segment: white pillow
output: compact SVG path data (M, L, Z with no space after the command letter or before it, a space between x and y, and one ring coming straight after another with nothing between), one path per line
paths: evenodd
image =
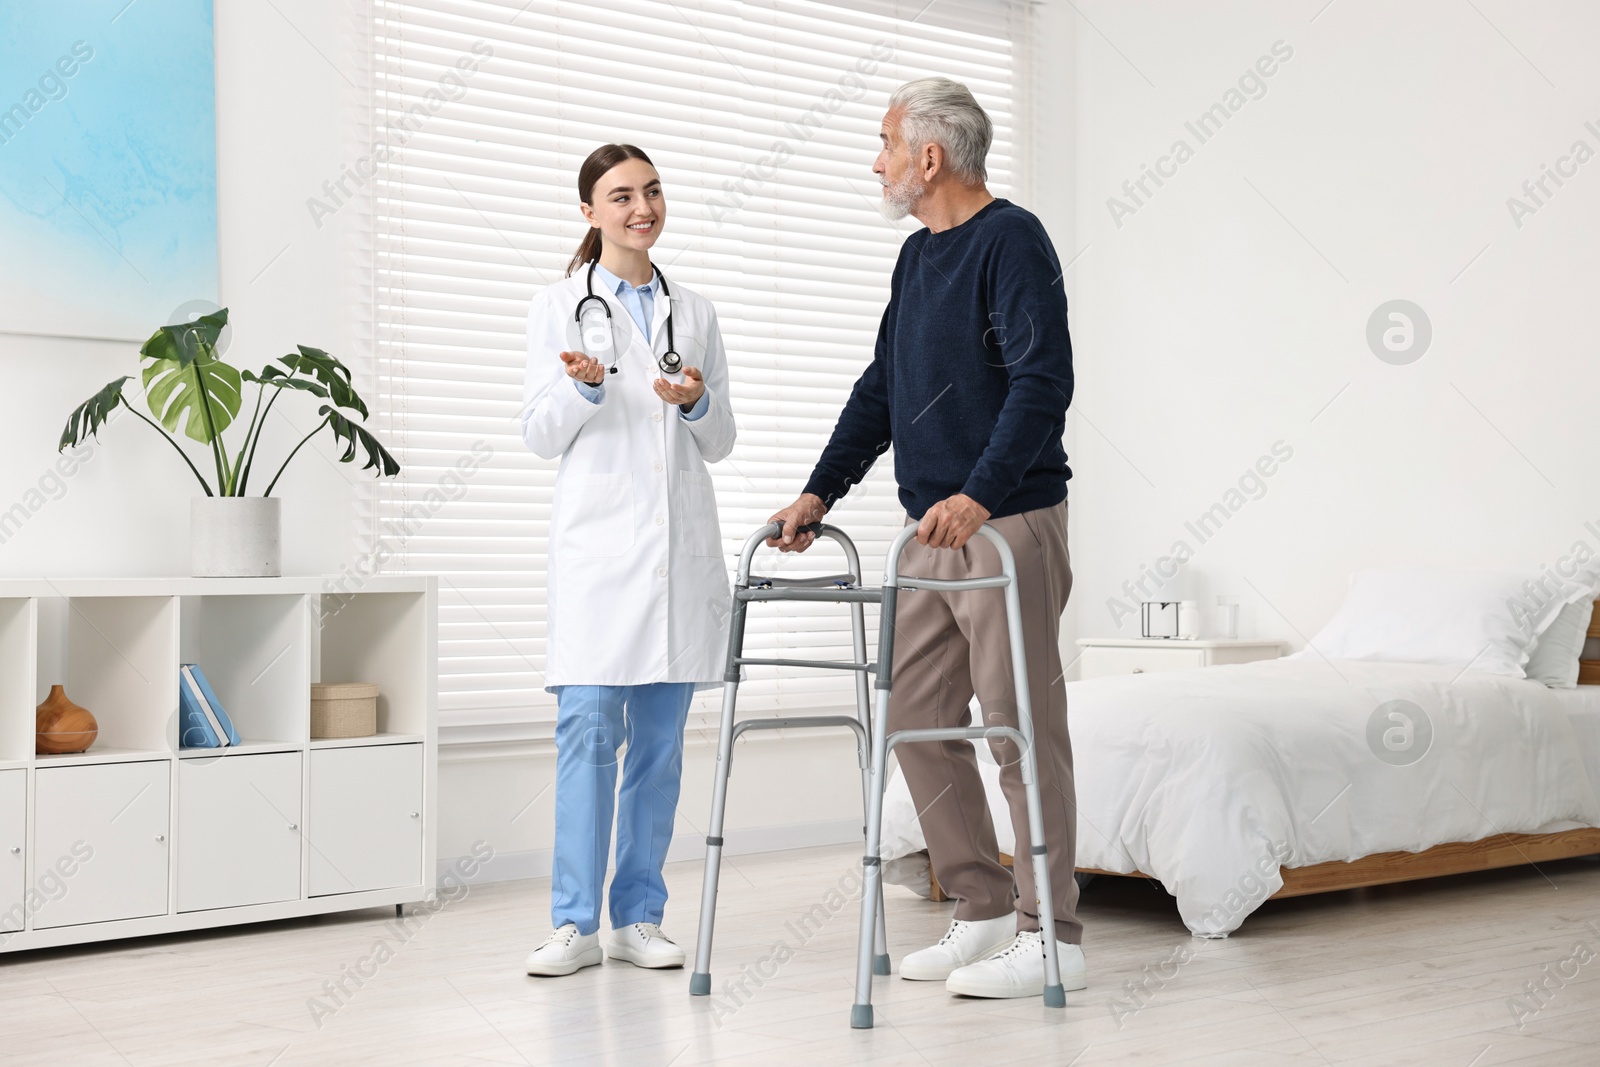
M1553 688L1576 689L1579 670L1579 658L1584 647L1593 610L1593 596L1589 595L1563 606L1547 629L1539 638L1525 667L1527 677Z
M1539 600L1530 595L1528 578L1512 573L1415 568L1362 570L1353 574L1345 602L1297 658L1319 656L1334 659L1406 662L1451 665L1521 678L1537 638L1550 626L1564 605L1583 594L1575 583L1566 583L1556 593Z
M1567 584L1566 589L1577 588L1577 595L1569 598L1536 643L1526 667L1528 677L1554 688L1576 688L1579 669L1578 661L1584 651L1588 627L1592 618L1594 601L1600 593L1600 560L1592 560Z

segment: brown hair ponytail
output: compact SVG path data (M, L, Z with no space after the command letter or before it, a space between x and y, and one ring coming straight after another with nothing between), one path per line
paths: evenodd
M594 187L601 177L612 168L629 159L638 159L654 166L648 156L640 148L627 144L605 144L591 152L580 168L578 175L578 190L581 203L591 204ZM581 266L599 260L602 246L602 234L599 228L591 226L567 266L566 273L569 277Z

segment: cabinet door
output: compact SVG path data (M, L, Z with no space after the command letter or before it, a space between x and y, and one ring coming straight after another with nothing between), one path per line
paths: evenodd
M45 899L33 918L33 928L40 929L164 914L168 913L170 784L170 762L160 761L41 768L36 772L34 806L35 881L42 886L47 870L55 870L61 884L60 896Z
M6 933L24 929L24 901L26 889L26 770L0 771L0 939Z
M299 752L180 759L178 766L177 875L177 911L184 912L299 899L301 884L301 756Z
M310 791L306 825L309 846L309 893L316 896L415 885L421 883L423 754L421 744L318 749L310 753Z
M1206 665L1205 650L1177 647L1139 646L1121 647L1091 646L1086 648L1081 660L1080 677L1084 679L1114 675L1148 673L1201 667Z

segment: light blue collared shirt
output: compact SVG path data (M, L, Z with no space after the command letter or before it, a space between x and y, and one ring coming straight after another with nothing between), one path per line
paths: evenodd
M608 290L614 293L641 331L647 344L651 344L651 327L654 311L655 293L660 284L659 272L653 274L651 281L642 286L636 286L618 277L595 261L594 274ZM604 382L599 385L575 382L581 392L591 403L599 403L603 396ZM687 421L694 421L703 416L708 408L707 394L703 393L690 411L682 414Z
M616 276L596 261L594 265L596 276L610 291L614 293L642 332L647 344L650 343L656 289L659 285L659 273L653 274L650 282L638 287Z

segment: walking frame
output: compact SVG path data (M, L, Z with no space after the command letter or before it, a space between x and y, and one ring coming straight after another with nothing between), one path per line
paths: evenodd
M1066 1006L1053 927L1054 911L1037 778L1030 702L1014 556L1002 535L987 523L977 531L997 548L1001 563L1000 575L946 581L899 574L900 556L918 527L908 523L889 546L882 588L864 587L858 553L849 536L834 526L817 523L799 529L840 543L849 573L789 579L750 575L753 553L764 541L782 535L782 525L773 522L750 536L742 550L735 582L712 808L709 822L699 930L690 993L703 996L711 993L710 961L722 850L725 806L734 743L749 729L850 728L855 735L862 774L865 846L855 1001L850 1018L852 1028L873 1027L872 977L891 973L885 930L880 852L883 799L890 751L904 743L1007 738L1020 748L1046 971L1044 1003L1052 1008ZM888 731L897 598L902 590L962 591L1004 589L1018 719L1017 727L995 726ZM744 657L743 646L748 605L759 602L835 602L850 604L854 658L852 662ZM734 721L741 667L771 666L853 671L856 676L857 715L782 716ZM881 605L877 662L867 660L864 604ZM867 675L876 676L876 703L869 702Z

